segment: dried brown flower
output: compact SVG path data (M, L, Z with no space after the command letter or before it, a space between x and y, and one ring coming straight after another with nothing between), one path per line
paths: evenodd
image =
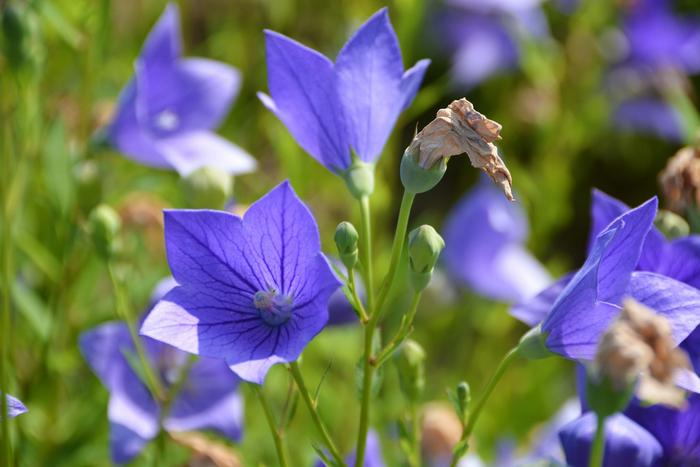
M595 359L595 366L601 374L609 378L615 388L622 390L638 378L637 396L644 400L678 407L684 404L684 392L674 384L673 377L678 370L690 368L689 360L684 351L676 347L672 337L670 325L666 319L649 308L631 299L627 299L619 316L611 325L601 339Z
M418 155L418 162L421 167L429 169L442 159L461 154L466 153L473 167L482 169L489 175L496 184L500 185L509 200L513 200L512 189L512 178L502 159L499 157L497 148L493 143L500 138L501 125L479 113L466 98L453 101L447 108L439 109L435 119L416 135L408 149L409 153Z
M700 149L691 147L684 147L677 152L668 162L666 166L659 176L659 181L668 205L669 209L683 215L687 209L694 206L700 206Z

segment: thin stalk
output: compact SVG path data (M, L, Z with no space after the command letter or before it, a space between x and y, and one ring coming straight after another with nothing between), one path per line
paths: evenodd
M411 330L421 296L421 292L414 292L408 313L404 316L396 333L392 339L376 357L374 361L375 366L379 367L384 364L398 347L408 336Z
M361 248L362 260L365 270L365 282L367 293L367 304L369 320L364 329L363 372L363 381L361 397L361 408L356 450L356 458L355 467L363 467L367 436L369 428L369 418L371 402L371 391L375 368L371 363L372 355L374 334L377 323L376 316L378 311L375 307L373 284L373 273L371 243L370 199L366 196L360 199L361 225Z
M399 215L396 226L389 269L379 292L377 303L377 321L379 318L379 314L395 280L404 246L405 242L409 218L413 202L415 198L415 194L404 190L399 212Z
M338 464L342 466L346 465L343 459L328 432L318 412L316 402L312 399L305 383L297 361L290 363L289 368L304 402L310 413L318 431L331 455Z
M117 312L120 318L126 322L146 379L146 383L150 391L158 401L163 401L165 392L160 381L156 376L150 363L147 358L145 350L135 325L127 298L122 285L116 275L113 266L110 261L107 261L107 268L114 292L116 296L117 306Z
M281 467L286 467L289 465L285 451L281 434L277 427L270 405L265 397L261 387L258 385L253 384L254 391L258 397L264 412L271 434L273 438L278 459Z
M411 449L411 453L409 461L409 465L412 467L421 467L421 430L419 413L417 404L415 402L411 402L410 409L410 414L412 426Z
M11 275L10 251L11 247L11 226L6 197L3 195L2 204L3 213L2 218L3 225L1 236L2 245L1 253L2 257L0 291L2 295L2 307L0 319L0 421L1 425L0 444L0 452L5 460L4 465L9 466L13 465L13 455L10 437L10 430L7 399L9 378L9 360L10 306ZM7 183L2 193L7 194Z
M605 423L606 417L597 414L597 423L595 437L592 445L589 462L589 467L602 467L603 463L604 453Z
M354 268L348 268L348 285L354 302L360 318L363 324L369 322L369 318L362 302L357 292L357 288L354 271Z
M508 352L501 361L496 370L487 384L484 391L474 405L474 408L469 413L460 441L460 443L466 442L471 434L475 426L481 412L493 391L509 366L519 356L517 347ZM459 459L455 451L452 458L451 467L457 466Z

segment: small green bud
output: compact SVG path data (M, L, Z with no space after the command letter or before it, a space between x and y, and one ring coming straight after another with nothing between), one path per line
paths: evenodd
M457 385L455 390L448 389L448 396L453 406L458 417L463 425L466 423L468 413L468 409L471 401L470 387L468 383L463 381Z
M600 374L591 366L586 368L586 400L591 410L595 412L598 416L607 417L624 410L633 396L636 384L636 380L631 382L625 387L621 389L617 388L613 381L608 377Z
M117 246L117 237L121 227L121 219L115 210L106 204L99 205L90 213L88 223L88 230L97 251L101 258L105 260L109 259L116 252Z
M400 346L396 354L397 365L399 370L400 384L402 390L408 399L414 402L418 402L422 396L425 388L425 366L426 354L423 348L416 342L410 339L406 339Z
M421 291L427 286L431 279L433 270L441 252L444 248L445 244L443 239L435 230L432 226L426 225L422 225L409 233L408 240L409 262L411 270L411 281L416 291Z
M374 164L366 163L355 158L352 164L345 172L341 174L349 190L354 197L358 199L371 195L374 190Z
M517 348L518 354L524 358L532 360L536 360L546 358L554 355L546 346L547 335L543 334L540 325L539 325L529 330L522 338L521 338Z
M334 237L336 246L341 260L348 269L352 269L356 265L358 258L358 242L359 236L357 231L353 225L347 221L343 221L337 226Z
M690 233L690 228L687 222L680 216L670 211L664 210L659 210L654 223L657 228L669 239L674 239L679 237L686 236Z
M212 167L203 167L198 169L182 179L182 186L187 204L190 208L201 209L209 208L212 209L222 209L232 193L232 177L227 173Z
M403 154L400 166L400 178L405 189L409 192L418 194L428 191L437 185L444 175L447 169L447 158L442 158L432 167L428 169L421 167L418 161L418 157L407 150Z

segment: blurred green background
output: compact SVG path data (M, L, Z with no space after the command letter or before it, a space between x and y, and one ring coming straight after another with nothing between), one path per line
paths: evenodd
M162 244L161 208L185 206L177 174L140 166L115 152L90 144L96 131L107 121L119 92L130 77L143 40L166 4L161 0L57 0L1 1L2 9L14 8L21 20L21 40L5 37L0 62L0 149L3 158L2 181L12 218L3 220L2 231L12 233L12 390L31 410L13 421L17 462L23 466L108 465L107 393L78 354L77 335L94 325L115 318L114 298L104 266L98 261L85 231L86 216L99 201L117 208L124 222L122 264L134 308L145 308L154 283L169 273ZM258 172L235 178L235 199L245 206L286 177L311 207L320 225L325 251L334 252L332 233L339 220L358 221L358 212L342 183L302 151L281 123L260 104L254 93L267 88L262 29L275 29L334 58L351 32L380 7L388 6L407 66L424 57L433 59L423 86L414 103L402 116L379 164L378 185L373 201L378 271L386 268L401 191L398 170L399 158L415 132L453 99L466 96L478 110L503 125L500 148L512 173L518 198L530 216L531 234L528 246L555 276L577 266L585 255L590 187L597 187L633 205L657 193L656 176L680 145L653 136L619 132L610 121L611 103L600 88L605 68L603 36L620 19L618 2L586 2L572 14L565 14L548 2L543 5L553 37L545 43L523 41L521 67L469 89L449 79L450 59L435 21L443 6L427 0L376 1L372 0L180 0L185 54L221 60L238 68L244 79L242 90L219 133L252 153L259 161ZM506 313L508 308L451 285L422 302L414 337L428 352L426 401L447 401L446 389L466 379L477 393L499 360L527 329ZM512 436L522 446L573 392L572 364L556 359L515 364L496 391L477 428L477 452L492 460L499 440ZM321 388L320 410L344 453L353 448L357 419L355 368L361 345L360 329L352 326L324 331L306 350L302 364L310 385L315 386L328 371ZM454 158L441 185L416 200L411 226L429 222L439 228L451 206L476 182L478 174L464 159ZM387 465L399 465L400 451L391 436L405 408L393 365L385 371L381 403L376 403L373 424L383 432ZM244 440L235 448L247 465L277 465L263 416L248 387L241 388L247 400ZM313 428L302 406L287 433L294 466L311 464ZM285 368L273 368L265 386L279 409L289 384ZM170 442L166 465L185 465L189 451ZM407 305L398 293L393 299L394 317ZM150 451L133 462L134 466L153 462Z

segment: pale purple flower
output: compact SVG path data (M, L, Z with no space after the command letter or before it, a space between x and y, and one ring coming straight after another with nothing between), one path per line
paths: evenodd
M622 36L624 40L624 52L611 75L611 81L632 75L632 83L623 82L617 85L625 88L636 87L641 83L652 89L663 81L662 74L670 72L691 75L700 72L700 15L682 16L673 11L675 0L637 0L628 4L622 22ZM617 105L612 118L617 126L623 129L655 134L670 141L681 141L684 135L682 118L671 104L648 90L631 97L627 96ZM678 86L675 82L661 83L661 86Z
M410 105L420 85L429 61L422 60L405 72L397 38L389 20L387 9L383 8L371 17L345 44L334 63L316 51L273 31L266 31L266 39L269 95L258 93L260 99L285 125L303 149L330 170L338 174L347 170L352 162L353 152L362 162L373 163L378 159L400 113Z
M545 269L524 247L528 234L528 225L526 215L519 204L509 202L493 184L483 180L462 198L448 216L443 230L446 243L446 248L442 256L450 276L478 293L493 299L509 302L518 302L534 296L551 283L551 278Z
M605 429L605 441L603 461L603 467L650 467L666 465L685 465L683 464L658 464L662 454L662 448L659 442L649 432L629 418L622 414L616 414L606 418ZM562 428L559 434L566 457L567 465L573 467L587 467L596 428L596 415L592 412L588 412Z
M509 0L505 1L493 0L451 0L449 8L438 23L438 35L453 50L452 59L453 63L452 76L459 83L469 87L477 85L491 77L517 68L521 58L520 42L521 36L543 41L549 34L548 25L540 6L542 0Z
M167 294L148 315L141 330L143 334L198 355L223 359L242 379L261 384L272 364L295 361L309 342L328 322L328 299L340 284L320 250L320 240L317 226L309 210L298 198L288 182L284 182L251 206L242 218L226 212L205 210L170 210L165 212L165 237L168 260L173 276L180 285Z
M112 145L131 159L148 166L174 169L184 176L201 167L210 166L232 174L246 173L256 169L256 161L243 150L212 132L224 119L240 86L240 76L237 70L221 62L200 58L181 58L182 50L179 26L179 13L176 5L170 3L147 39L135 66L135 75L122 92L114 119L107 129L107 137Z
M16 398L10 395L6 395L7 407L8 414L9 418L13 418L17 416L27 412L28 410L22 402Z
M156 437L160 431L159 420L162 409L132 367L127 356L137 363L138 359L126 322L108 322L82 334L80 342L81 351L93 370L110 393L108 417L110 424L110 447L112 459L117 463L125 463L140 453L147 443ZM173 431L213 430L233 440L239 439L241 435L243 404L237 389L239 380L229 369L223 361L202 358L193 364L181 389L164 421L165 430ZM188 354L144 336L142 340L150 362L164 386L169 389L175 385L187 363Z
M521 307L519 317L527 316L531 325L541 320L540 331L549 350L568 358L580 360L590 360L594 355L600 337L620 310L623 297L630 296L653 309L667 319L671 325L674 341L679 345L700 323L700 290L661 273L635 270L656 251L644 251L645 240L652 237L651 231L657 208L656 197L636 208L628 211L615 218L596 235L586 261L582 267L572 275L560 281L534 299L536 306L532 307L527 303ZM693 374L691 380L682 383L690 389L697 389L697 377ZM551 306L541 306L548 301L542 297L555 298Z

